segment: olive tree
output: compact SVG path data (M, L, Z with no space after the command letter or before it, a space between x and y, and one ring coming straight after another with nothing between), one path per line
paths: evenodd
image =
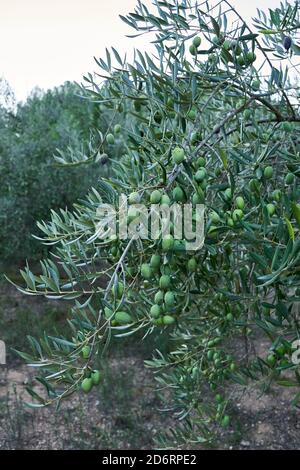
M268 13L260 11L251 28L228 1L153 0L151 9L139 1L134 12L120 18L135 30L133 36L148 34L154 49L152 53L136 50L132 63L127 63L114 48L97 61L106 84L104 88L90 75L85 78L92 98L114 112L110 128L101 137L98 156L91 155L90 161L100 157L108 142L108 154L121 139L126 150L120 160L112 163L111 179L103 178L72 211L53 212L49 223L40 224L44 243L53 245L53 257L43 261L41 274L35 274L27 267L21 272L26 285L17 287L26 294L74 300L72 315L68 320L69 333L62 337L47 335L39 341L30 337L33 355L20 354L39 371L38 379L48 392L43 396L30 388L36 406L45 406L63 399L80 389L87 392L105 376L105 370L94 370L94 359L106 352L112 336L123 337L138 331L153 338L168 330L170 352L162 354L156 347L145 366L154 369L159 388L169 391L167 409L180 419L178 427L161 438L161 445L175 446L186 442L201 443L209 441L220 426L229 426L235 384L243 390L255 382L266 388L272 383L298 387L300 382L297 348L299 333L300 278L299 273L300 246L299 163L299 93L297 69L299 17L298 5L287 3ZM190 251L185 240L178 240L171 234L165 239L111 237L104 240L97 236L98 213L108 203L118 209L119 194L125 194L129 204L180 204L205 205L205 234L204 247ZM257 340L267 340L268 348L258 354L253 346ZM137 217L136 208L127 212L130 221ZM121 127L115 124L121 115L125 124Z

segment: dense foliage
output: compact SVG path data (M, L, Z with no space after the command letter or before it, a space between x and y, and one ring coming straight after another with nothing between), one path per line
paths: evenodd
M139 1L135 11L122 19L135 30L135 35L149 33L155 47L153 56L137 50L133 64L126 63L114 49L98 64L107 80L105 88L98 87L91 76L86 77L92 98L125 119L126 129L120 129L113 120L108 135L101 134L100 154L109 142L108 153L112 150L115 140L122 141L126 152L119 161L114 161L110 180L104 178L92 189L84 202L77 204L73 212L52 212L51 221L42 226L44 242L54 246L53 257L42 262L42 274L36 275L27 268L22 272L26 285L19 288L26 294L74 300L73 316L67 321L71 331L64 337L46 336L39 341L30 337L33 350L32 356L22 354L39 372L39 379L49 395L43 397L30 390L39 407L67 397L81 387L86 393L105 376L105 370L93 372L94 357L105 353L112 335L120 337L139 331L154 337L169 328L169 355L156 350L146 365L154 369L160 389L170 391L166 408L181 419L169 440L163 435L161 445L176 446L186 442L200 443L211 440L213 431L230 423L231 395L235 385L246 387L255 381L264 388L273 383L300 387L299 365L293 359L293 343L299 336L300 266L299 143L299 94L297 68L299 17L298 5L287 4L267 14L260 12L252 31L228 1L210 2L154 0L152 11ZM115 237L104 241L98 238L96 232L99 210L107 201L117 207L118 196L125 192L129 202L204 203L206 207L205 246L196 252L186 252L184 240L124 240ZM263 339L269 344L267 350L256 353L255 342ZM129 212L130 220L137 217L136 212Z
M28 258L33 259L41 256L41 245L32 238L31 233L37 234L36 221L48 217L50 209L67 208L88 190L101 172L98 165L87 169L79 168L72 168L67 171L54 163L53 154L57 153L57 149L67 152L69 147L80 153L90 152L89 146L91 135L99 127L106 129L108 118L96 104L84 101L79 95L80 90L73 83L67 83L63 86L46 92L34 91L24 104L14 105L10 98L11 92L8 86L1 88L3 105L0 109L0 177L1 181L0 196L1 217L0 230L0 257L3 262Z

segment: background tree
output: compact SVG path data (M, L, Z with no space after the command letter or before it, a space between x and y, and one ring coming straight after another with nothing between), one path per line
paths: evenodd
M0 254L2 261L10 262L26 258L39 259L44 251L40 243L33 239L32 232L37 236L36 221L47 217L51 209L70 208L73 202L85 194L89 187L97 181L98 175L105 169L98 163L87 169L75 164L68 172L53 160L53 155L58 153L58 148L69 155L75 152L80 154L82 160L86 154L90 155L97 143L97 129L106 129L109 122L109 112L101 112L99 104L85 101L79 94L81 90L75 84L67 83L62 86L46 92L36 89L24 104L18 103L13 110L6 107L1 108L0 176L1 180L0 197L1 213L0 236Z
M299 237L300 217L299 194L299 120L298 85L292 82L298 69L292 57L298 54L297 37L299 26L299 6L287 3L267 14L260 12L253 31L228 1L215 2L173 1L153 1L153 10L140 2L134 12L121 18L139 34L150 34L155 46L155 53L151 56L137 50L134 62L130 65L114 50L98 62L109 85L102 90L90 76L86 78L92 97L117 113L126 117L126 129L121 132L113 120L107 134L100 134L100 154L117 139L122 140L126 154L113 164L111 180L103 178L71 213L52 213L50 223L41 225L45 242L55 246L53 258L42 262L42 275L36 275L28 268L22 271L26 286L18 288L27 294L74 300L73 316L69 320L70 334L63 337L46 336L39 341L30 337L33 356L22 354L25 359L39 367L39 381L45 386L46 396L29 389L38 406L44 406L67 397L81 387L86 393L106 374L93 371L94 357L105 353L112 335L121 337L140 331L154 337L169 328L169 353L163 354L157 350L146 365L154 369L160 388L169 390L167 408L182 420L169 436L162 436L160 445L177 446L187 442L200 443L210 441L219 428L230 424L231 394L235 383L245 388L255 381L265 389L273 382L286 386L299 386L299 366L293 359L293 343L299 336ZM179 202L205 203L206 209L205 245L198 252L187 252L185 241L169 240L99 240L95 232L100 208L108 202L116 205L120 193L126 193L129 203L140 201L145 204ZM269 348L259 355L255 352L254 343L263 336L267 338ZM131 212L130 219L137 217Z

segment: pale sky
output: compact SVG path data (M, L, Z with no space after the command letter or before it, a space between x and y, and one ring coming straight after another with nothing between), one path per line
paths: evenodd
M62 83L67 80L81 81L82 76L97 69L92 56L104 57L105 47L114 46L121 54L132 50L134 46L144 50L149 40L146 35L144 39L134 40L126 38L125 34L135 34L133 30L119 19L118 14L124 15L133 10L136 4L136 0L0 0L0 75L7 79L14 91L18 100L24 99L32 89L36 86L46 89ZM273 8L279 5L280 0L231 0L243 17L250 18L256 14L256 8ZM151 5L150 0L144 0L145 5Z

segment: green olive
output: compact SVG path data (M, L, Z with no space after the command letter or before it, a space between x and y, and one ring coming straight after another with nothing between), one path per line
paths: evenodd
M191 260L190 258L187 264L188 271L193 272L195 272L197 268L197 262L195 258L191 258Z
M245 202L243 198L243 197L240 196L236 198L235 203L236 207L241 210L244 210L245 206Z
M165 290L169 288L171 284L171 279L169 275L162 275L160 278L159 284L161 289Z
M228 415L224 415L223 419L222 417L221 425L224 427L228 427L230 423L230 417Z
M141 269L141 273L142 277L146 279L150 279L152 276L152 270L150 265L148 264L142 264Z
M99 385L100 381L101 383L102 377L101 372L98 370L94 370L91 374L91 378L93 385Z
M82 356L84 359L88 359L90 355L91 350L90 346L86 345L85 346L84 345L82 349L81 353L82 351Z
M120 124L116 124L114 127L114 134L117 135L121 132L121 126Z
M174 317L169 315L165 315L164 317L163 315L163 324L167 326L171 325L175 322L175 318Z
M266 166L268 167L265 167L264 171L264 175L265 179L271 179L273 176L273 168L270 166Z
M150 312L151 316L154 318L158 318L161 314L161 308L158 304L155 304L151 307Z
M173 150L172 155L172 157L175 164L179 164L183 162L185 158L185 153L183 149L179 147L177 147Z
M207 174L206 170L203 168L202 168L198 170L195 175L195 179L197 182L201 182L206 178Z
M164 299L164 292L160 290L161 291L158 291L155 295L154 300L156 304L162 304Z
M173 249L174 245L174 239L172 235L170 234L169 234L165 236L162 241L162 249L165 251L169 251Z
M150 198L150 203L153 204L159 204L161 200L161 198L162 196L160 191L159 190L155 190L151 193Z
M274 204L270 203L268 205L267 203L266 209L267 207L267 211L269 215L269 216L273 216L275 214L276 208Z
M193 38L193 45L196 49L197 48L201 45L201 38L198 36L197 36Z
M109 135L108 133L106 137L106 141L109 145L113 145L115 143L115 139L113 134L109 133Z
M285 178L285 184L289 185L293 184L295 178L294 174L290 172L290 173L287 174Z
M93 386L93 382L91 378L85 378L81 383L81 389L82 389L84 393L89 393L91 390Z
M165 304L169 307L173 307L175 303L175 297L173 292L169 291L168 290L165 294L164 299Z
M122 311L118 311L120 312L116 312L115 316L115 320L118 324L123 325L125 325L130 323L133 321L131 315L126 312Z
M176 186L173 190L173 197L176 202L183 202L185 201L185 197L184 192L180 186Z

